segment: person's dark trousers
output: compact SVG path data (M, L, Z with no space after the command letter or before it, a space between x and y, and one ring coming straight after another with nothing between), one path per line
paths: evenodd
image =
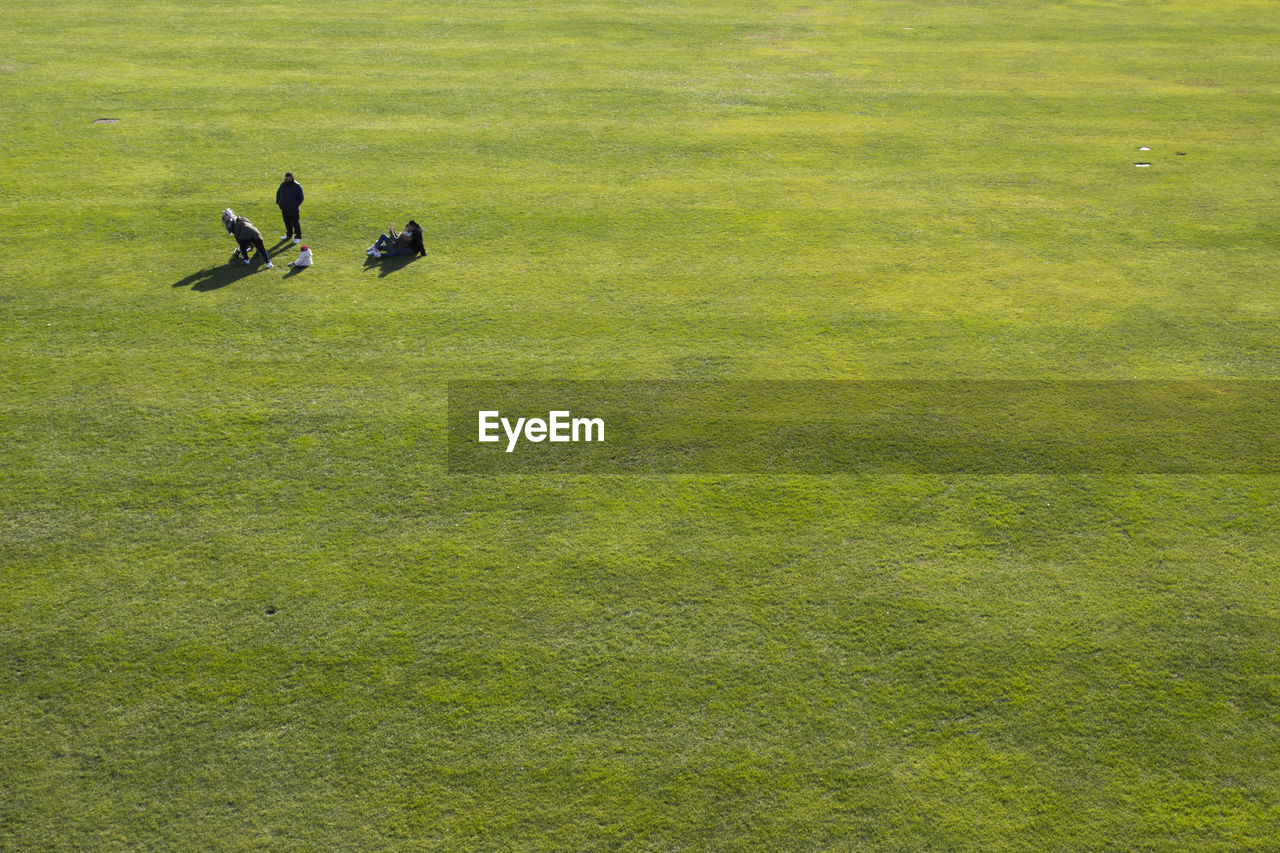
M249 250L251 247L256 249L258 257L265 263L270 260L267 250L261 238L255 238L248 240L239 240L241 256L245 259L249 259Z
M282 216L286 229L286 239L296 238L301 240L302 236L300 221L300 208L282 208Z

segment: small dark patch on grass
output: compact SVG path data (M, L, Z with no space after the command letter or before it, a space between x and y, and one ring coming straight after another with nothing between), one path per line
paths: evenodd
M734 361L732 357L722 356L708 356L690 355L678 358L672 361L672 368L675 376L684 379L700 379L720 377L727 374L732 366Z
M266 615L270 616L276 614L277 610L276 606L268 606L265 611Z
M119 119L113 118L99 118L94 120L93 124L113 124L118 123Z

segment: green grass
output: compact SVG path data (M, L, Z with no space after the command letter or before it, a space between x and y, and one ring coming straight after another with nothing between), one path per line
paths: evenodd
M1277 476L876 476L464 477L444 471L446 382L459 379L1280 378L1276 116L1279 21L1270 2L657 2L360 4L71 2L7 4L0 22L0 223L8 248L0 267L0 849L1254 850L1280 846ZM247 273L232 266L217 212L230 205L278 238L274 188L287 169L307 188L302 220L317 266ZM384 226L413 217L426 226L429 257L394 268L365 264L363 250Z

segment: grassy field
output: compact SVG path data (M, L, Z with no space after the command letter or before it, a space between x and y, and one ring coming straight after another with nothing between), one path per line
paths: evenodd
M707 850L1256 850L1280 847L1280 477L1271 475L463 476L445 470L446 383L473 379L1280 379L1279 15L1271 0L771 3L752 0L247 4L5 1L0 19L0 167L0 648L0 849ZM217 213L229 205L258 223L269 246L283 233L273 193L286 169L307 189L301 220L317 266L287 275L294 247L279 247L274 271L232 265ZM363 251L386 224L423 222L429 256L409 263L368 263Z

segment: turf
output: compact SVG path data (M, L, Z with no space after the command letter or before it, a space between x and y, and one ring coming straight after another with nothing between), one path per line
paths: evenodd
M8 849L1254 850L1280 846L1278 477L1233 475L459 476L445 468L446 383L466 379L1275 379L1280 373L1275 61L1280 27L1271 2L554 2L234 3L8 2L0 19L0 221L9 249L0 260L0 847ZM277 238L273 189L288 169L308 191L301 220L317 266L287 275L293 247L275 249L276 270L232 266L217 214L229 205ZM412 262L367 263L363 251L382 228L414 217L426 227L429 256Z

